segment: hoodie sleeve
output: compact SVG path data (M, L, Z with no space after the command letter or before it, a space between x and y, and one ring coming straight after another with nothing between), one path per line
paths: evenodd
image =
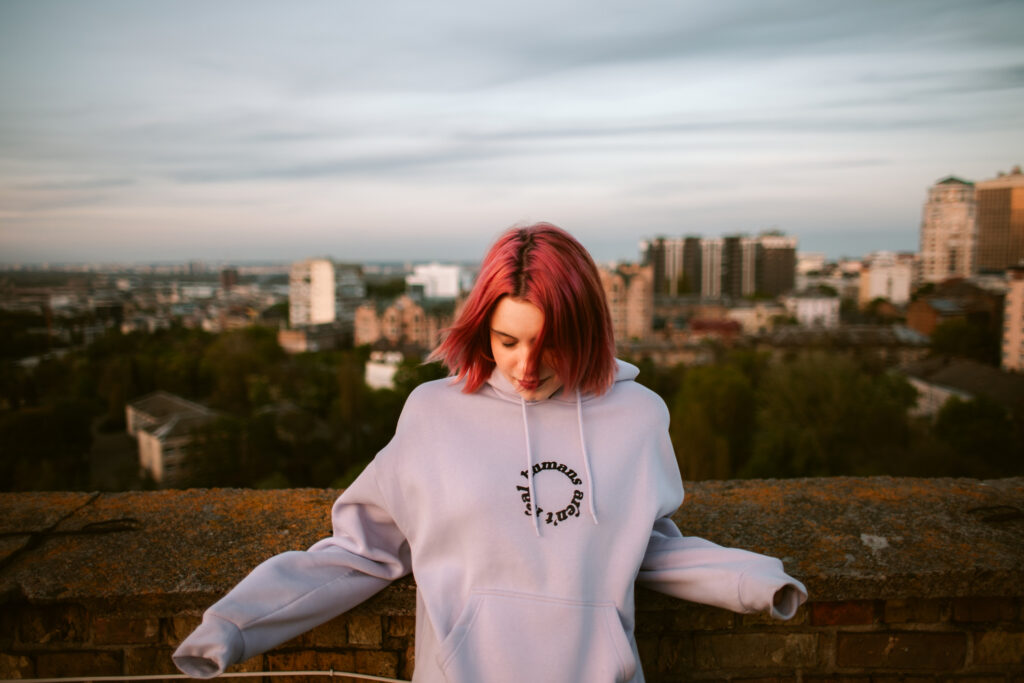
M359 604L410 571L411 565L408 543L389 513L377 483L374 462L357 479L335 502L332 512L333 535L316 543L307 551L286 552L271 558L259 565L224 597L205 612L201 625L184 640L173 655L174 662L181 671L193 677L210 678L223 673L228 666L263 652L324 622Z
M683 537L675 523L668 517L662 517L655 523L638 577L638 582L646 587L686 600L719 607L742 613L769 611L774 618L790 619L807 597L807 591L803 584L785 573L782 562L775 558L740 549L723 547L701 538Z

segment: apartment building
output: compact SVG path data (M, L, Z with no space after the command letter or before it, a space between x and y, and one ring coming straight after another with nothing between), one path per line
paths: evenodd
M793 290L795 286L797 239L775 231L768 231L757 236L733 235L717 238L684 237L678 238L661 237L639 243L644 265L651 266L654 294L664 296L698 295L703 298L714 299L723 297L737 299L756 294L776 296Z
M403 294L387 305L379 304L375 302L367 302L356 308L354 331L354 344L359 345L383 343L389 346L415 345L425 350L431 350L439 343L441 331L452 324L453 320L452 306L438 305L426 309L407 295Z
M909 303L913 279L913 260L891 252L876 252L866 259L859 276L858 304L862 309L876 299L884 299L894 305L901 306Z
M1024 258L1024 174L1017 165L1010 173L1000 173L996 178L976 183L977 269L982 272L1003 271L1012 266L1018 265Z
M1009 371L1024 372L1024 265L1008 268L1008 288L1005 295L1003 318L1003 330L1001 348L1001 369Z
M289 280L289 323L293 328L298 327L331 323L336 320L335 271L333 263L327 259L309 259L292 264Z
M928 190L928 197L923 209L920 233L921 275L923 282L938 282L955 277L969 278L975 269L975 255L977 238L975 188L974 183L950 176L939 181Z
M611 315L614 335L617 343L642 342L650 338L653 327L654 294L653 285L653 267L629 264L620 265L613 269L601 268L599 272Z

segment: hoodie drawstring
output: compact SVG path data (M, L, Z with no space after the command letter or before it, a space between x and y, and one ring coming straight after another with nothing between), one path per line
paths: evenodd
M540 536L538 516L538 502L535 496L534 480L531 443L527 415L527 408L525 399L520 395L520 399L525 436L526 448L527 472L529 493L534 529L537 536Z
M576 389L577 411L580 443L588 487L588 492L587 496L589 504L589 508L591 516L595 525L598 525L596 514L594 498L594 486L591 471L588 452L587 452L584 434L582 402L582 398L579 389Z
M520 400L524 429L528 484L534 529L537 536L540 537L538 503L535 492L532 451L528 421L527 404L524 398L520 395ZM582 397L578 388L576 391L577 417L581 450L588 490L587 496L590 514L595 525L598 525L594 497L594 484L590 464L590 460L585 441L583 420Z

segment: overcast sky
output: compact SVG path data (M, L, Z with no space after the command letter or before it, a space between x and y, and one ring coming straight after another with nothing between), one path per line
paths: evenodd
M478 259L497 233L512 224L546 219L574 232L599 260L636 259L638 240L660 234L714 236L778 228L799 238L800 249L855 256L877 249L917 250L921 209L929 185L950 174L981 181L1024 161L1024 1L913 0L692 2L518 0L370 1L0 0L0 262L293 259L324 254L339 260Z

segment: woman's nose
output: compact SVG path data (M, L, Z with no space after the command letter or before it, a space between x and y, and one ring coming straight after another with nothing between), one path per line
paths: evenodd
M525 373L528 366L529 354L524 351L520 351L516 357L515 368L515 373L518 378L523 379L525 378Z

